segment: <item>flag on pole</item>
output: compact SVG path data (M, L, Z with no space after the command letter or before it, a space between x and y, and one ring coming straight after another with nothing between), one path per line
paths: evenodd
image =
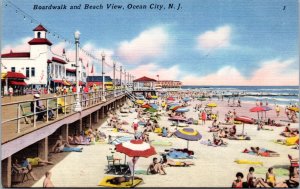
M92 65L91 74L95 73L94 72L94 67L92 63Z

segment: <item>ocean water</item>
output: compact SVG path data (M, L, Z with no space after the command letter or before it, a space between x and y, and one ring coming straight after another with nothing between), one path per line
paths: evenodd
M238 94L236 93L243 94L243 93L250 94L248 93L255 94L264 94L264 96L245 96L241 97L242 102L243 101L247 101L254 102L257 100L261 100L265 103L267 100L269 104L275 104L284 105L295 104L295 103L299 104L299 86L182 86L182 89L197 90L202 90L210 92L215 92L217 91L221 93L230 94ZM282 96L284 95L292 95L290 96Z

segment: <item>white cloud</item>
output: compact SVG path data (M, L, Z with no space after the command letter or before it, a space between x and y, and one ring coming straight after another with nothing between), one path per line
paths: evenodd
M160 57L161 56L165 53L166 49L165 50L166 45L169 41L169 37L168 34L163 27L156 27L144 31L141 33L135 38L130 41L122 41L119 46L117 52L118 56L119 56L127 62L130 63L138 63L143 60L150 58Z
M18 40L17 42L13 44L9 44L3 47L2 52L2 54L8 53L12 50L14 52L29 52L30 48L30 47L28 43L32 38L33 37L26 37L22 38L19 42Z
M202 77L199 77L195 75L190 75L183 77L182 81L183 81L184 85L246 85L253 86L257 85L264 86L276 85L278 86L283 85L281 86L290 85L298 85L299 77L299 71L296 69L292 69L291 66L297 64L296 60L292 59L287 60L274 60L266 61L261 63L261 67L253 73L251 77L249 78L244 77L235 67L230 66L226 66L220 69L215 73L210 74Z
M197 37L197 48L200 50L205 52L214 50L222 48L229 47L230 45L231 36L232 30L230 26L227 25L216 28L217 29L213 31L206 31L205 33L201 34Z
M157 75L159 75L159 80L176 80L178 77L180 73L180 70L178 65L175 65L171 67L167 68L163 68L158 65L159 64L153 63L147 63L149 64L140 65L135 68L128 71L135 76L135 79L145 76L148 77L155 79L157 79Z

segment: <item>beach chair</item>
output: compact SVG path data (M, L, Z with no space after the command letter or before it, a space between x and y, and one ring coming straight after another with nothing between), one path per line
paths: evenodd
M26 180L25 179L26 176L27 180L29 180L29 175L31 171L31 169L29 172L25 173L20 173L16 168L12 167L12 182L17 183L22 183Z
M288 157L290 161L291 166L294 167L299 167L299 160L295 159L293 159L291 155L288 154Z
M122 159L114 158L113 155L110 156L105 156L107 157L108 165L107 164L108 169L107 169L106 173L108 173L112 171L114 171L116 175L117 173L116 165L120 165L120 160ZM114 163L118 161L118 164Z
M24 116L25 123L27 124L31 123L31 118L33 118L33 112L31 112L31 105L29 101L28 103L24 103L20 105L20 109L22 113L22 116Z

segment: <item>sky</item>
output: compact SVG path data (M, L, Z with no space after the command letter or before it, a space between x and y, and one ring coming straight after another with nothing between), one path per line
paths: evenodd
M16 6L38 21L32 23L30 18L19 11L4 0L2 6L3 14L2 53L6 53L13 49L13 51L28 51L29 47L27 43L33 36L32 30L40 23L50 31L48 38L53 43L52 51L60 55L64 47L69 59L74 60L74 34L76 30L80 31L80 47L101 59L101 52L106 53L106 63L111 65L116 61L118 69L121 64L135 78L146 76L156 79L159 74L159 80L180 80L185 85L283 85L299 85L299 74L298 1L293 0L183 0L164 1L160 0L145 1L131 0L84 0L39 0L9 0ZM65 4L68 8L73 5L81 5L81 10L33 10L34 5L45 6L50 4L55 5ZM97 75L101 74L101 62L92 59L84 53L79 52L85 64L94 65ZM104 9L98 10L83 10L84 4L97 5L103 4ZM135 9L127 9L127 4L146 5L147 10ZM105 9L107 4L123 5L124 9L118 10ZM163 5L165 9L149 9L152 3L158 5ZM177 7L179 3L181 8L177 10L168 8L169 3L173 3ZM105 66L105 73L112 76L112 67ZM65 42L62 38L70 40L71 44Z

